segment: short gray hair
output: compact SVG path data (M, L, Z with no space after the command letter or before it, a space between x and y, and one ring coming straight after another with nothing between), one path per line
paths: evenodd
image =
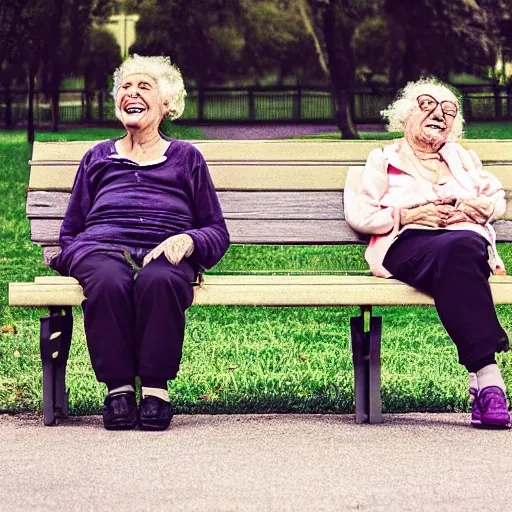
M423 94L429 94L435 97L436 94L449 92L453 96L453 100L459 107L457 114L454 120L452 128L448 138L449 141L454 141L463 136L464 121L460 109L459 101L454 91L437 79L431 77L429 78L423 78L415 82L409 82L398 94L394 102L390 104L388 108L382 111L381 114L388 122L388 131L393 132L404 132L405 122L414 108L418 106L417 97Z
M112 93L115 100L118 91L126 77L133 74L140 73L150 76L155 80L162 96L169 106L169 111L168 115L173 121L183 115L186 93L182 76L180 71L176 66L172 64L169 57L157 56L146 57L135 54L129 57L114 71L114 84ZM117 114L117 105L116 107L116 116Z

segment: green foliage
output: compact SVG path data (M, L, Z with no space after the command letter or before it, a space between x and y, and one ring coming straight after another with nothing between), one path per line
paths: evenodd
M398 29L395 33L395 37L402 37L406 48L401 72L402 74L401 83L418 79L421 75L432 74L446 81L449 72L473 71L483 66L491 66L495 65L499 30L498 21L503 14L501 1L485 0L479 2L443 0L425 0L414 2L406 0L384 0L383 10L391 17L393 30Z
M236 2L228 0L199 0L192 2L188 0L147 0L141 3L139 20L136 25L137 35L137 42L130 48L130 52L145 55L167 55L179 67L186 78L195 80L200 83L211 82L234 71L239 63L237 59L226 58L225 51L229 47L228 56L238 56L242 35L239 22L239 12ZM229 33L233 44L229 46Z
M269 0L238 0L209 2L201 0L195 2L170 0L159 1L145 0L141 4L139 21L137 25L137 42L130 48L130 52L146 55L168 55L180 68L186 78L204 84L216 83L242 76L263 77L270 71L277 71L281 80L285 74L292 73L299 77L318 72L312 42L306 34L294 2Z
M106 90L108 87L108 78L113 72L122 62L121 54L121 50L114 37L109 31L99 28L92 28L89 47L84 50L84 54L81 61L81 66L84 76L86 88L100 90Z
M403 30L387 17L380 14L367 17L356 27L351 42L351 46L356 64L356 76L359 82L365 84L388 84L397 85L398 72L405 53L405 44L403 36Z

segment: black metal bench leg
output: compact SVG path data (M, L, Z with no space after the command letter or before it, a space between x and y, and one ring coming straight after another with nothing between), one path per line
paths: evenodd
M380 358L382 323L382 317L370 317L369 346L369 423L383 423L382 411L381 390L381 363Z
M61 348L58 356L55 360L55 402L54 407L57 418L67 418L69 413L68 404L68 396L69 392L66 388L66 369L71 343L73 322L72 311L72 307L64 307L61 319L62 334L61 335Z
M43 373L43 413L45 425L54 425L58 417L68 416L67 393L65 387L65 377L66 365L71 341L72 321L71 307L50 307L50 316L40 318L40 349Z
M363 423L368 421L369 415L368 387L369 379L368 375L369 369L367 354L367 342L364 330L364 315L350 318L352 355L353 356L354 378L355 412L355 419L356 423Z
M361 315L350 319L352 348L354 372L355 416L356 423L381 423L383 419L380 387L381 383L380 362L380 352L382 317L371 317L371 307L361 307ZM365 316L367 316L369 330L365 331Z

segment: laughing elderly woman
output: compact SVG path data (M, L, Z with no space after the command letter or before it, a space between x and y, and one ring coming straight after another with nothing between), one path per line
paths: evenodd
M403 131L405 137L391 145L371 151L366 163L359 192L346 194L346 219L355 230L372 235L366 254L366 258L374 274L381 277L394 277L432 296L441 322L457 348L459 361L469 372L472 407L472 426L510 428L510 417L507 407L504 382L495 359L495 354L509 349L508 337L498 321L488 280L491 272L504 273L503 264L496 251L496 236L490 222L504 214L506 206L504 190L498 180L482 169L482 164L474 151L465 149L455 141L462 133L463 121L456 96L446 87L432 79L407 84L396 101L382 114L389 120L389 131Z
M97 379L108 387L103 416L105 428L111 430L138 428L149 430L163 430L168 427L173 414L167 390L167 381L175 378L180 366L185 323L185 311L193 301L192 283L200 269L211 267L221 259L229 246L229 237L216 193L204 160L198 150L188 143L168 138L158 130L165 116L177 119L184 110L185 90L180 72L165 57L142 57L135 55L124 62L114 73L114 95L117 115L128 132L121 138L100 143L87 152L79 167L60 235L61 252L51 263L61 274L74 276L82 286L86 300L82 303L86 336L91 360ZM141 380L142 399L138 412L134 386L137 375Z

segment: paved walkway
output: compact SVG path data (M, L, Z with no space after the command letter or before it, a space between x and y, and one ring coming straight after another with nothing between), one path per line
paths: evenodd
M512 510L509 489L512 478L512 431L479 431L468 426L469 414L386 414L383 425L354 425L353 415L288 415L176 416L169 431L155 433L135 431L106 432L99 417L75 417L58 427L43 427L40 416L0 416L0 511L191 511L195 512L380 511L467 511L506 512Z
M207 138L226 140L240 139L244 140L253 139L261 140L270 139L289 138L308 135L339 131L336 125L332 124L219 124L215 125L198 125ZM380 131L384 130L384 125L358 125L359 131Z

